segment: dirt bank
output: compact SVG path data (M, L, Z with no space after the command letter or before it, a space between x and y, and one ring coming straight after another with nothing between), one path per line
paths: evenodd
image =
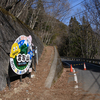
M70 71L70 68L64 68L60 78L57 81L50 89L46 88L45 87L45 81L49 73L50 69L54 56L54 47L50 46L48 46L44 48L41 58L39 59L39 63L36 68L37 68L37 72L35 73L33 70L32 75L33 75L31 79L30 79L27 77L23 78L21 83L19 80L12 81L11 84L11 89L9 90L7 86L6 89L0 92L0 100L100 100L95 98L96 95L89 94L87 95L81 94L83 93L81 89L75 89L74 87L75 83L73 82L68 84L68 78L73 76L71 76L69 75ZM97 96L100 96L100 95L97 94Z

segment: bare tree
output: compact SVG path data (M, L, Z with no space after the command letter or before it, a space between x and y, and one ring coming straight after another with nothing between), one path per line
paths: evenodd
M45 4L46 11L49 15L54 17L60 20L62 20L67 16L69 7L70 7L70 5L68 1L69 0L49 0L49 3L48 0L44 0Z
M0 2L0 6L6 9L7 10L22 21L26 23L26 24L30 26L30 28L34 29L36 31L37 29L38 33L37 34L41 37L43 42L47 44L49 44L53 35L55 34L57 30L57 26L59 22L58 19L59 20L61 21L67 16L69 7L69 3L68 0L1 0ZM57 18L58 20L56 20Z
M92 26L94 29L95 34L91 33L91 37L92 37L91 42L91 46L90 50L92 47L92 51L96 49L95 48L97 49L97 54L100 59L99 54L100 56L100 48L99 47L100 43L100 39L99 41L100 37L100 0L85 0L85 1L84 5L87 11L86 18L87 18L89 22ZM91 56L93 56L93 52L91 52Z
M90 23L91 24L95 26L96 27L96 31L99 32L100 31L99 27L100 29L100 0L85 0L85 1L84 5L87 10L88 19Z

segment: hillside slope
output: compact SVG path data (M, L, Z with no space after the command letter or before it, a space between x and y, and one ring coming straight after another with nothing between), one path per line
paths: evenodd
M9 56L10 50L12 45L16 39L17 38L21 35L25 35L27 36L31 35L32 37L32 42L36 47L37 45L38 51L38 56L40 57L41 54L43 50L43 44L39 37L38 37L34 34L33 30L30 29L19 20L12 15L8 13L8 12L1 8L0 9L0 90L3 90L6 85L6 78L8 73L9 59L10 57Z

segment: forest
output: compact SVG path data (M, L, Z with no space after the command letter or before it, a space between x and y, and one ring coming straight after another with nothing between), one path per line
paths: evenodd
M94 58L99 59L100 57L100 52L99 48L100 42L99 37L100 39L100 28L99 30L100 24L100 5L99 7L100 1L98 0L84 0L84 4L83 4L85 9L84 13L81 15L80 20L76 20L78 19L74 16L71 17L68 25L64 24L63 22L66 18L70 12L70 4L68 0L0 0L0 7L7 10L10 13L20 20L21 22L25 24L33 30L35 34L37 34L41 39L45 46L46 45L56 45L58 49L60 56L74 57L89 58Z

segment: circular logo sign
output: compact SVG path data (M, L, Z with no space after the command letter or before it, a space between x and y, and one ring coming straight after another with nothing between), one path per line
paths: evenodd
M22 35L18 37L13 44L11 48L10 57L10 64L12 69L16 74L21 75L27 72L29 69L31 65L33 53L32 52L32 48L30 39L24 35Z

